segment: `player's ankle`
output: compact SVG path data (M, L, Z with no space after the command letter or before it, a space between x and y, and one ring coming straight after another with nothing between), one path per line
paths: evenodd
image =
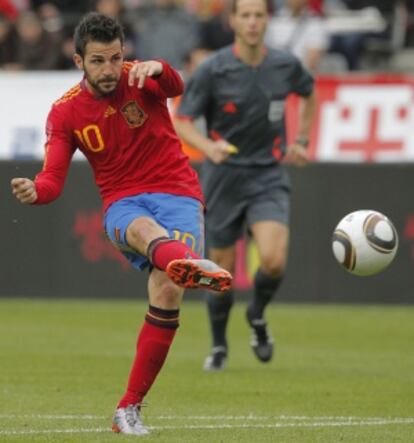
M185 244L179 241L170 239L166 237L162 237L152 241L148 248L148 258L155 267L161 270L165 271L170 262L177 259L188 258L194 258L196 259L201 258L196 254Z

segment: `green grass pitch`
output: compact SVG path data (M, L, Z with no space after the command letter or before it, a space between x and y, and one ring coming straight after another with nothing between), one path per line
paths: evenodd
M148 406L143 411L144 421L152 430L147 437L121 436L110 432L111 415L124 388L134 350L137 331L146 311L146 303L129 301L24 300L0 299L0 442L120 442L124 441L222 443L243 442L414 442L414 306L274 305L267 312L277 343L276 359L267 365L256 361L249 347L249 332L244 319L245 304L239 302L233 311L229 329L230 355L227 370L220 373L205 373L200 368L210 346L205 307L202 303L183 302L180 328L166 364L147 399Z

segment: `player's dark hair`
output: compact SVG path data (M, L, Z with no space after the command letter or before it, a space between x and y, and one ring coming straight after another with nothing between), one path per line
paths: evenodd
M122 27L118 21L105 15L95 12L90 12L82 17L74 32L74 40L76 52L78 54L83 58L85 54L85 49L88 42L95 41L103 43L110 43L117 39L119 39L122 45L124 41L124 35Z

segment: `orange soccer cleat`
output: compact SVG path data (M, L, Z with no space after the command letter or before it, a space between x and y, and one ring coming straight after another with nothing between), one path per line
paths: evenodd
M203 289L219 292L225 292L230 289L232 280L232 275L227 271L217 265L213 262L207 259L177 259L170 262L167 267L166 272L169 278L177 285L184 288Z

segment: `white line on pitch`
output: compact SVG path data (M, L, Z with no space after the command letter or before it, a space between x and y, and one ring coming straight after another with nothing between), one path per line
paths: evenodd
M330 421L325 422L303 423L298 422L294 423L263 423L257 424L251 423L233 424L225 423L213 425L190 425L176 426L172 425L160 426L148 426L149 429L160 429L158 430L167 429L223 429L260 428L264 429L279 428L323 428L347 426L370 426L404 424L414 424L414 419L409 420L393 420L371 421L342 421L338 422Z
M293 415L261 416L252 414L250 415L240 415L236 416L228 415L169 415L153 416L149 418L152 420L247 420L258 421L279 420L290 421L288 420L303 421L310 421L314 420L321 421L368 421L410 420L414 420L414 417L371 417L349 416L297 416ZM56 414L0 414L0 419L4 418L17 419L26 419L63 420L100 420L109 419L110 415L106 416L100 415L64 414L60 415Z
M176 426L172 425L158 426L148 426L149 429L165 430L170 429L220 429L253 428L295 428L318 427L335 427L358 426L374 426L381 425L404 424L414 424L414 419L399 419L397 420L367 421L344 421L336 422L332 421L322 422L312 422L300 423L302 422L288 423L284 422L280 423L258 424L253 424L249 423L243 424L228 424L224 423L220 424L203 425L188 425Z
M108 419L109 415L108 416L86 415L67 414L63 415L39 414L0 414L0 419L5 418L12 418L10 419L17 418L31 419L60 420L79 420L77 419L86 420L93 420Z
M110 432L110 428L99 428L83 429L59 429L37 430L24 430L20 431L18 430L0 431L0 436L5 435L23 435L46 434L59 434L82 433L95 433Z
M372 421L395 420L414 420L414 417L372 417L350 416L291 416L287 415L269 416L260 416L251 414L253 415L237 416L216 415L208 416L181 416L175 415L155 416L151 417L154 419L167 420L241 420L263 421L274 420L283 420L290 421L288 420L297 421L303 420L340 421L348 421L357 420Z
M329 427L370 426L402 424L414 424L414 419L396 419L392 420L372 421L343 421L337 422L333 421L308 423L310 422L302 423L300 422L290 423L256 424L233 424L225 423L213 425L189 425L175 426L171 425L161 426L149 426L149 430L174 430L187 429L191 430L200 429L253 429L292 428L312 428ZM38 430L25 430L21 431L17 430L0 431L0 435L23 435L46 434L90 433L112 432L109 428L77 429L60 429Z

